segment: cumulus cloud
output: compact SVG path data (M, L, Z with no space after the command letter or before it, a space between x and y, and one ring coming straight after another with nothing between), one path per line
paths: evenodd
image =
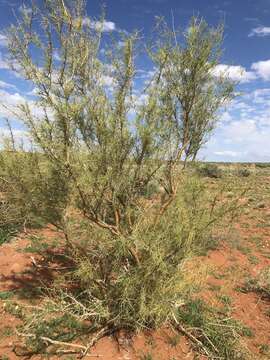
M232 157L234 158L240 155L242 155L242 152L233 151L227 150L223 151L218 151L214 152L214 154L220 156L225 157L223 156L228 157Z
M116 25L114 22L110 21L92 21L90 18L86 17L83 20L83 25L85 25L89 26L93 29L97 29L102 31L103 32L111 32L116 31Z
M270 78L270 60L266 60L264 61L259 61L252 64L251 69L255 71L259 77L263 79L264 80L269 80Z
M230 78L231 80L243 83L249 82L250 81L256 79L256 75L254 72L248 71L242 66L238 65L232 65L218 64L213 71L214 76L226 76Z
M270 150L269 146L270 132L270 87L256 89L246 93L232 102L220 116L220 120L213 136L201 152L199 157L212 161L250 161L254 162L265 161L270 162Z
M6 35L0 33L0 46L3 47L7 46L7 39Z
M35 101L31 100L25 96L24 96L17 92L12 94L8 91L4 89L0 89L0 118L7 118L11 119L16 118L15 113L17 114L20 113L18 107L27 103L33 116L37 118L40 118L45 115L43 110ZM48 115L50 116L50 111L48 111Z
M5 90L1 90L0 88L0 100L1 98L0 107L0 117L8 117L8 118L12 117L12 114L11 109L15 107L25 103L26 99L21 95L18 93L16 93L12 94Z
M263 37L268 36L270 36L270 27L260 26L261 27L257 27L253 29L252 29L248 36L250 37L257 36Z

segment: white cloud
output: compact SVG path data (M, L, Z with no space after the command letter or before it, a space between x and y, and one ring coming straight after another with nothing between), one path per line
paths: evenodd
M109 88L112 88L115 84L115 80L112 76L108 75L103 75L101 79L101 84Z
M8 117L8 118L12 117L11 109L17 106L25 103L26 99L18 93L16 93L12 94L4 90L0 90L0 117Z
M254 162L259 161L266 161L270 162L270 150L269 146L270 132L270 87L256 89L244 94L237 98L226 108L226 112L221 113L221 119L212 137L205 147L200 153L200 157L212 161L250 161Z
M5 82L0 80L0 88L6 89L10 88L11 89L15 89L13 90L17 89L15 85L8 83Z
M32 13L32 9L31 8L26 6L27 5L22 5L19 7L19 11L22 13L26 13L24 14L30 15Z
M266 36L270 36L270 27L266 27L260 26L261 27L257 27L251 30L250 34L248 35L249 37L256 36L264 37Z
M242 155L242 153L240 152L228 150L224 150L226 151L218 151L214 152L214 154L219 156L234 157L232 158L236 157L240 155Z
M251 138L253 135L257 130L256 123L254 120L248 119L244 121L240 120L235 121L231 123L224 128L224 132L225 138L227 138L234 141L235 142L241 142L246 141L247 138Z
M116 25L114 22L110 21L92 21L90 18L86 17L83 20L83 25L89 26L93 29L97 29L102 31L103 32L109 32L116 31Z
M10 69L10 67L7 60L2 58L1 52L0 54L0 69Z
M53 59L57 61L60 61L61 59L60 55L58 50L54 50L53 55Z
M232 121L232 117L230 113L228 111L224 111L219 118L220 121L224 123L228 123L228 122Z
M213 71L213 75L216 76L226 76L232 80L238 82L245 83L250 81L256 79L256 74L253 72L247 71L243 66L237 65L232 65L218 64Z
M259 61L252 64L251 69L255 71L259 77L263 79L264 80L269 80L270 78L270 60L266 60L264 61Z
M27 131L19 129L12 129L13 139L14 137L15 144L19 144L23 143L25 145L29 146L29 140ZM10 130L6 128L0 128L0 139L3 138L9 138L10 136Z
M30 109L32 115L36 117L36 118L40 118L44 116L44 112L42 108L34 101L24 96L23 96L17 92L13 94L3 89L1 90L0 88L0 118L7 118L12 119L16 118L20 115L20 111L18 107L21 105L25 105L27 103ZM51 113L50 110L48 110L48 114L50 117Z
M0 46L3 47L7 46L7 37L5 35L1 34L0 35Z

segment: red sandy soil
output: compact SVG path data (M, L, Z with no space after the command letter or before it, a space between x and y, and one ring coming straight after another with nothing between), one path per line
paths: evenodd
M242 222L236 226L237 235L247 244L251 252L244 254L232 246L222 244L218 250L211 251L204 259L209 266L214 269L214 274L207 279L208 288L199 294L215 307L220 305L216 295L225 294L231 297L233 310L233 317L240 320L253 331L254 337L244 338L247 346L252 353L254 359L265 359L258 350L261 344L270 344L270 317L266 314L270 309L270 303L262 299L258 294L237 292L236 287L242 285L247 275L256 276L260 270L270 265L270 257L263 255L262 251L258 250L255 243L248 243L248 239L253 235L260 236L261 247L270 254L270 239L269 228L256 228L256 220L249 220L249 227L242 227ZM144 354L152 354L154 360L188 359L194 359L194 354L186 338L182 335L179 342L176 346L172 346L169 341L169 337L174 335L172 330L165 327L152 333L141 333L133 337L132 341L125 336L119 337L117 342L115 337L106 337L100 340L89 353L105 360L122 360L142 359ZM23 235L0 247L0 291L19 289L36 286L41 278L48 283L55 275L56 271L41 271L33 266L32 259L43 260L35 254L27 253L20 251L29 245L28 235ZM0 337L0 356L4 359L26 359L30 357L14 355L14 346L19 352L21 344L16 335ZM0 300L0 334L7 325L13 328L21 322L5 311L4 306L5 300ZM50 228L41 231L44 236L51 237L53 232ZM257 258L256 264L252 264L247 257L251 254ZM33 355L31 359L43 359L38 355ZM214 292L211 287L215 286L218 290ZM59 355L50 359L59 359ZM67 355L60 358L68 359ZM265 213L270 210L262 209ZM22 299L26 303L28 300Z

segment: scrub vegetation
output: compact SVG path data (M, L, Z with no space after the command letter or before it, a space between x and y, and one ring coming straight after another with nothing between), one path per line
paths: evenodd
M137 34L118 33L115 39L104 37L104 16L94 20L86 14L84 1L43 0L41 7L33 5L31 10L24 8L21 18L7 30L10 66L33 85L35 95L28 102L6 110L23 125L27 135L24 144L18 143L8 121L10 136L3 139L0 154L0 243L6 242L16 233L31 231L52 226L56 232L55 239L33 236L30 251L38 253L43 259L42 265L33 262L37 269L49 269L53 261L61 262L57 275L47 284L41 283L35 294L39 300L30 306L5 297L5 310L22 320L15 333L25 342L24 355L62 355L70 352L84 358L101 337L118 334L123 331L133 334L139 331L154 330L166 324L186 337L194 350L212 359L248 359L248 350L241 345L241 336L250 336L250 331L240 322L230 318L230 301L226 302L222 311L210 307L198 297L204 274L202 266L194 267L192 263L219 245L221 229L229 229L243 210L243 197L249 186L242 186L242 179L251 181L253 175L249 169L238 169L232 178L217 165L198 165L195 157L208 139L217 123L219 110L233 99L235 84L224 74L217 76L214 71L222 55L223 26L211 27L201 18L192 18L186 31L171 29L163 19L158 19L152 40L146 41ZM145 54L152 62L153 68L144 90L135 87L139 72L136 62L140 46L146 43ZM262 281L258 278L253 287L262 288ZM217 182L208 186L211 179Z

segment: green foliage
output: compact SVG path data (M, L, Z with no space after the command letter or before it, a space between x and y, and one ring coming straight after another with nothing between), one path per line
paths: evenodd
M19 147L10 127L10 141L6 141L0 155L0 175L8 187L5 195L8 202L19 212L21 221L30 225L50 223L61 229L65 235L66 255L74 261L74 268L56 280L54 292L41 310L26 318L26 330L36 335L30 340L34 349L43 350L41 334L57 339L71 340L65 329L72 328L71 334L80 333L80 328L73 324L75 318L80 325L87 319L96 328L103 326L134 329L158 326L170 318L176 305L192 286L186 279L189 274L186 264L189 258L213 247L212 227L229 213L234 213L237 206L235 200L221 201L222 190L213 196L197 177L185 178L183 168L187 160L196 158L197 153L214 128L219 108L233 98L233 84L225 74L218 76L213 72L220 61L223 27L210 28L204 20L192 18L186 33L171 31L163 21L158 22L156 41L147 51L154 66L154 72L146 89L139 95L132 93L136 75L137 34L121 34L121 47L111 43L105 57L101 55L103 17L99 22L85 21L84 1L45 0L41 9L33 5L32 11L24 10L18 24L10 27L7 33L10 61L16 63L14 69L31 82L36 91L35 101L23 104L10 111L22 122L32 143L29 147ZM77 284L71 289L63 290L63 284ZM46 244L36 243L40 250L46 250ZM105 85L108 78L113 86ZM55 59L56 50L59 56Z
M54 339L59 339L66 334L61 326L53 326L47 324L48 319L58 319L61 325L63 314L76 320L82 325L86 321L90 323L93 329L109 325L113 329L123 328L133 330L148 328L155 328L170 320L175 309L184 297L188 296L193 286L200 282L200 268L192 269L188 265L188 260L211 246L211 233L214 224L224 218L228 212L232 211L231 202L227 204L213 201L202 182L198 178L182 178L181 185L174 200L166 209L162 217L156 213L155 203L149 205L147 218L143 213L137 227L129 236L113 237L104 229L91 225L88 221L68 218L67 225L68 236L74 246L70 253L74 262L74 269L63 275L55 281L53 291L49 292L42 312L39 307L36 312L31 313L25 322L25 328L35 334L35 345L33 339L28 344L36 347L40 342L43 347L42 336L50 336ZM62 284L76 284L76 289L64 290ZM69 332L75 335L81 333L70 329ZM54 329L51 333L47 333L47 326ZM136 251L136 257L130 250ZM69 328L66 322L65 327Z
M255 164L256 168L258 168L262 169L269 168L270 166L270 164L268 163L257 163Z
M9 299L13 297L14 295L15 294L11 291L1 291L0 294L0 299L3 300Z
M41 353L45 351L47 346L46 342L41 341L40 337L48 337L55 340L67 342L72 340L85 332L88 327L77 321L75 317L64 314L62 317L60 314L56 317L52 316L53 317L45 319L43 316L40 323L36 323L35 330L35 337L29 338L26 344L33 351Z
M251 174L250 170L246 168L241 168L237 170L237 176L242 177L249 177Z
M217 166L219 165L208 163L210 164L205 164L199 167L198 168L197 170L200 175L205 177L214 178L221 178L222 176L222 170Z
M68 190L66 182L60 181L55 166L48 161L43 155L37 152L12 151L8 148L0 152L0 175L5 184L4 198L7 205L8 203L8 216L11 218L10 223L15 226L23 223L33 225L39 225L43 223L51 223L60 226L62 222L63 213L66 207Z
M194 300L190 300L183 306L179 308L177 315L177 319L188 326L191 330L193 335L200 341L201 345L198 343L194 343L195 348L200 352L202 352L211 359L215 359L216 358L229 360L238 359L248 359L248 354L246 350L242 348L239 339L241 335L248 336L247 329L238 322L239 321L234 320L226 314L222 316L214 309L205 304L203 300L197 299Z
M24 11L18 25L10 27L7 32L10 61L19 64L13 69L31 81L36 90L35 107L39 108L39 116L34 113L32 103L26 103L10 110L26 127L33 143L33 150L28 154L18 153L12 132L10 142L14 153L11 157L21 157L20 166L13 160L22 196L26 197L27 210L44 220L65 228L65 208L72 203L80 210L88 220L118 236L132 232L144 208L139 200L142 194L153 194L153 187L162 188L169 195L168 203L176 193L179 161L196 157L197 152L214 128L218 109L233 97L233 84L225 74L218 76L213 71L220 60L223 27L209 28L204 20L193 18L190 22L188 31L178 36L161 21L156 30L160 39L147 50L155 69L152 79L144 92L138 97L131 93L136 74L135 58L138 35L121 34L123 47L118 48L112 44L104 60L99 56L103 21L93 29L91 19L85 21L84 0L74 0L66 4L61 0L46 0L41 10L33 5L32 12ZM105 82L108 77L114 85L109 89ZM35 49L39 56L38 61L32 57ZM60 56L57 62L53 56L56 50Z

